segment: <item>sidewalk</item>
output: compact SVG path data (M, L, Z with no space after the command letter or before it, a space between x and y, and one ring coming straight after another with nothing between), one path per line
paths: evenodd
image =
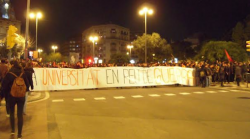
M224 83L224 85L223 83L224 87L221 87L220 83L217 82L217 83L214 84L213 82L210 86L210 87L219 88L221 88L228 87L237 89L250 91L250 83L248 83L248 87L247 88L247 83L245 82L240 82L240 87L239 85L238 87L236 82Z
M44 98L45 96L45 94L41 92L31 92L30 96L29 94L28 97L28 103L31 102L39 100ZM5 106L5 100L3 100L2 99L0 107L1 106Z

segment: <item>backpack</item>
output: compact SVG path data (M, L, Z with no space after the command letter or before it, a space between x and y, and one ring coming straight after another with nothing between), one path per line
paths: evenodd
M205 75L205 71L203 70L201 71L200 72L200 77L204 77Z
M8 72L11 74L15 76L17 78L15 78L11 88L10 94L14 97L25 97L26 91L26 85L24 79L21 77L23 75L23 71L20 75L20 76L18 76L15 74L11 72Z

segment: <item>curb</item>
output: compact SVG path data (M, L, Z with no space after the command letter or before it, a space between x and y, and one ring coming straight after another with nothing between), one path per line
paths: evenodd
M38 97L31 98L33 97L31 96L27 96L32 99L27 100L29 101L26 102L28 103L40 100L45 98L46 94L45 96L45 92L37 92L35 93L40 93L40 96ZM5 106L5 101L2 100L0 104L0 106ZM33 91L33 93L34 93L34 92Z

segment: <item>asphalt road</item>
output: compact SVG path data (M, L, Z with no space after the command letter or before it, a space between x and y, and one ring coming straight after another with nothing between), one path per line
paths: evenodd
M85 90L69 91L60 91L50 92L49 99L36 103L28 104L28 110L29 114L25 119L23 135L25 139L29 138L68 139L250 139L250 91L245 91L232 88L210 88L188 87L158 87L156 88L136 88L114 89Z

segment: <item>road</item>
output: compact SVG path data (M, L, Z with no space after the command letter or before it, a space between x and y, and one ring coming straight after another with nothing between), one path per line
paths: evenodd
M35 103L28 104L28 114L25 118L25 123L23 133L25 139L33 138L54 139L168 139L246 139L250 138L250 91L246 91L235 88L220 88L180 87L175 87L142 88L105 89L91 90L59 91L49 92L50 96L49 99ZM3 130L6 137L8 122L0 122L7 126L0 126Z

